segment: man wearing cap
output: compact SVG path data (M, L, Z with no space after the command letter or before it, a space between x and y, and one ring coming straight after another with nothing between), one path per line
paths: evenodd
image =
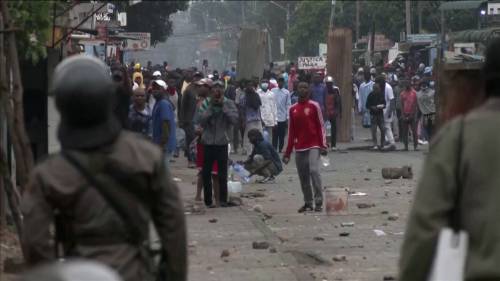
M213 84L209 97L201 104L198 114L199 123L203 129L201 139L204 146L204 161L202 170L205 206L213 207L212 194L212 181L211 183L213 163L218 162L219 189L220 187L219 195L220 207L228 207L227 188L228 147L229 139L229 128L237 123L238 115L236 107L233 101L224 97L224 82L217 80Z
M188 160L188 168L195 168L195 155L190 151L189 147L195 138L195 130L193 121L195 116L197 105L197 97L196 84L204 77L200 72L196 72L192 77L187 78L190 82L181 96L181 105L179 117L180 126L185 132L185 155Z
M55 97L57 108L61 115L58 136L63 152L51 156L36 166L32 174L27 188L23 194L21 205L24 221L22 244L25 260L29 266L71 257L96 260L116 269L124 281L154 280L155 267L152 259L148 254L149 223L154 224L160 240L163 263L161 267L168 280L186 280L187 264L186 230L182 204L175 184L171 179L162 157L160 149L138 135L121 129L112 112L114 88L106 65L100 60L87 56L72 56L61 63L55 70L51 91ZM85 75L74 75L74 73L85 73Z
M155 80L152 85L160 85L160 88L153 88L152 93L155 100L155 104L152 111L152 136L153 142L157 144L162 148L165 158L167 164L170 161L176 148L176 134L175 109L174 105L167 96L166 90L167 86L163 80Z
M162 75L160 71L155 71L152 76L153 78L153 80L157 80L161 79Z

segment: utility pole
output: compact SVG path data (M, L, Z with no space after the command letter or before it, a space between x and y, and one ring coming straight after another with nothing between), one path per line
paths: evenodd
M241 9L242 21L242 25L245 25L246 24L245 9L245 1L240 1Z
M418 17L418 33L422 33L422 17L423 7L424 3L421 1L417 1Z
M287 3L286 10L286 32L290 31L289 30L290 22L290 5L291 4Z
M332 0L331 3L331 9L330 18L330 22L329 26L331 30L333 27L334 22L335 8L336 0Z
M360 4L360 0L356 0L356 18L355 35L355 43L360 37Z
M405 2L406 22L406 39L411 33L411 2L410 0L406 0Z

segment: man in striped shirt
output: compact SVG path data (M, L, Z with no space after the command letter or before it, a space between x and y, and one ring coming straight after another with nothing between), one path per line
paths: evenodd
M294 148L296 152L296 164L305 203L298 211L300 213L308 211L313 211L313 201L315 205L314 211L318 212L322 212L323 199L321 178L319 165L320 159L320 155L327 155L327 147L322 112L319 104L309 99L310 95L308 82L300 82L298 85L298 92L299 98L298 102L291 107L289 111L289 131L287 148L282 161L286 164L290 161L290 156Z

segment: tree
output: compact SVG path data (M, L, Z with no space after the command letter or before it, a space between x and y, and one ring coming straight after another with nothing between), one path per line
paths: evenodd
M288 51L291 57L316 55L319 43L325 42L328 28L331 6L331 1L323 0L316 1L302 1L298 3L296 17L286 37ZM360 36L367 35L374 26L376 31L383 34L393 41L399 41L400 33L405 30L404 1L376 1L360 0ZM477 11L471 10L458 10L446 12L447 29L454 31L477 28ZM425 31L431 33L440 33L440 14L439 7L442 1L434 0L432 1L423 1L422 26ZM334 22L335 26L347 27L355 30L356 1L345 1L336 1ZM416 25L418 18L417 1L412 1L412 30L417 31Z
M128 5L128 2L125 2L126 6L126 11L128 16L127 31L134 32L151 32L151 43L153 46L160 42L164 42L171 33L172 31L172 23L169 18L171 14L181 11L186 10L188 6L188 0L183 0L181 1L143 1L137 4L132 5Z
M11 13L13 24L16 28L16 36L19 54L22 59L29 60L35 63L40 59L45 57L47 53L46 48L46 44L49 38L51 32L52 22L51 11L54 4L60 6L65 4L57 1L8 1L8 6Z

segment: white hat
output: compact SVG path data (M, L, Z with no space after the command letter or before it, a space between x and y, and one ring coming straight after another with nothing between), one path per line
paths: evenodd
M155 83L160 86L165 90L167 89L167 85L163 80L159 79L160 80L154 80L153 83Z
M329 82L333 83L334 81L333 77L331 76L327 76L326 79L327 84Z
M361 66L359 69L358 67L358 72L364 72L364 70Z
M159 71L155 71L153 74L153 76L161 76L161 72Z

